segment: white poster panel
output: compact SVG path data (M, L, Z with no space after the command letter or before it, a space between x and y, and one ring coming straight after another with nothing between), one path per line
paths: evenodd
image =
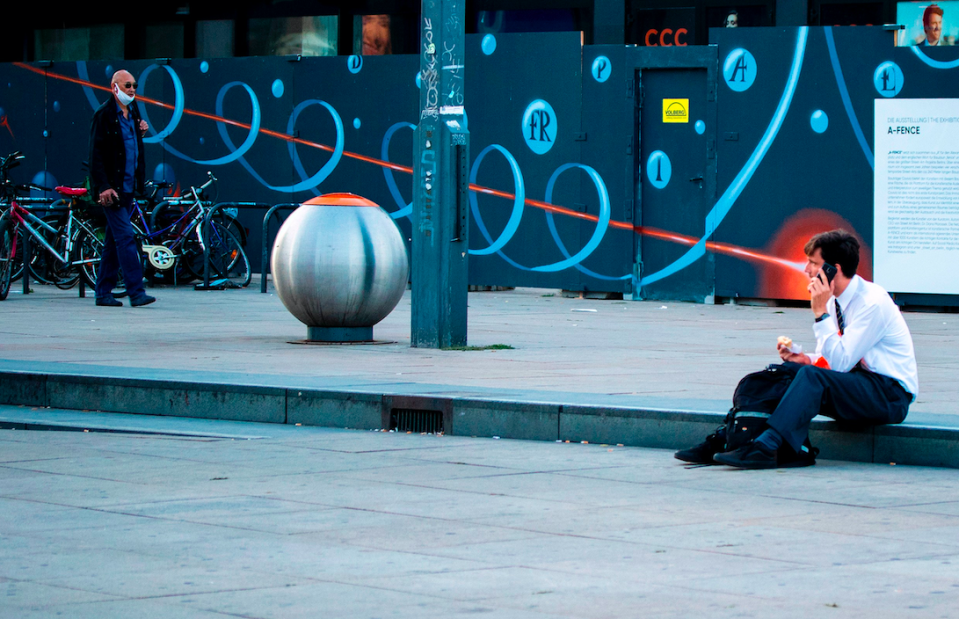
M889 292L947 294L959 294L959 99L889 99L875 99L874 264L875 280Z

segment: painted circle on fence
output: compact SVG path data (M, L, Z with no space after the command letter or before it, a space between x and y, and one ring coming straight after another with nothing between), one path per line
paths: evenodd
M54 112L59 112L61 109L61 105L59 101L54 101L52 105L52 110L53 108Z
M646 168L647 178L652 185L659 189L665 188L669 182L671 177L671 163L669 157L662 151L657 150L652 153L648 159Z
M417 88L420 89L422 81L420 72L417 72L415 78L415 83Z
M554 111L548 102L538 98L528 105L523 115L521 127L524 139L531 150L537 154L544 154L552 148L557 135L557 119Z
M361 121L357 116L353 121L353 125L355 129L359 129L361 126Z
M611 73L611 63L607 56L599 56L592 62L592 75L597 82L602 83L608 80Z
M697 120L694 126L695 130L697 134L702 135L705 131L705 123L701 120Z
M816 132L822 134L828 129L828 115L822 110L817 110L810 116L810 124L812 129Z
M271 92L275 98L280 98L283 96L285 89L284 84L281 79L277 79L272 83Z
M483 38L481 44L481 49L485 55L492 55L495 51L497 44L495 36L491 34L486 34Z
M729 53L723 65L723 74L725 81L730 89L737 92L742 92L750 88L755 80L757 73L757 67L755 59L750 52L742 48L738 48Z
M879 94L885 97L893 97L899 94L903 86L904 78L903 72L897 64L891 61L887 61L879 65L875 71L874 76L874 84L875 88Z
M358 55L350 55L347 60L348 70L353 74L359 73L362 68L363 62L363 57Z
M207 73L209 69L209 63L205 60L200 63L200 64L199 68L202 74L203 73Z

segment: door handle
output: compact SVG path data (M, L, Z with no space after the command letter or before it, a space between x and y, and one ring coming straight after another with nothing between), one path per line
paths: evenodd
M691 181L689 182L695 182L699 184L699 188L702 189L704 177L701 175L688 179Z

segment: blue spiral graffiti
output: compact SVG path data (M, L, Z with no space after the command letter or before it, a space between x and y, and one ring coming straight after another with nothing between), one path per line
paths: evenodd
M604 237L609 225L611 213L608 192L602 177L590 166L578 163L567 163L559 167L551 176L547 184L545 202L552 203L552 194L556 180L562 173L570 169L578 168L584 170L596 186L600 202L600 210L596 227L589 241L577 254L552 264L533 268L532 271L545 272L556 272L578 264L595 251ZM556 232L552 213L547 211L546 215L550 229L557 244L562 245ZM565 251L565 246L560 248Z
M858 142L871 168L874 168L874 156L854 111L837 54L832 28L831 26L824 28L824 33L831 63L843 105Z
M919 46L912 46L911 49L918 58L927 65L936 69L951 69L959 67L959 59L948 61L941 61L930 58L925 54Z
M394 179L392 171L389 167L383 167L383 171L387 184L389 190L395 202L401 208L390 215L394 220L403 217L410 218L412 211L412 202L407 203L403 198ZM389 163L389 145L393 135L398 130L404 128L415 130L416 126L412 123L400 121L394 124L390 127L384 135L381 146L381 159L385 162Z
M336 140L332 156L320 170L308 179L295 148L295 142L289 142L288 146L290 154L298 173L303 181L292 185L273 185L262 178L244 158L239 158L239 162L251 175L255 179L265 187L274 191L283 192L297 192L311 190L323 182L336 167L341 159L344 147L344 129L341 118L335 109L325 101L313 99L309 99L301 102L295 107L288 122L287 135L293 136L296 121L302 111L310 105L319 105L327 109L333 119L336 131ZM220 127L221 137L230 148L234 148L233 144L226 132L224 127ZM217 115L223 115L218 99Z
M489 152L495 150L503 154L509 164L514 179L514 199L513 208L509 219L501 235L486 248L477 250L468 250L471 255L486 255L497 253L514 235L519 226L523 214L525 199L525 185L523 176L517 161L506 149L499 145L493 144L486 147L476 158L471 169L469 183L475 184L479 168L482 161ZM470 206L475 218L481 219L475 191L469 191Z
M143 138L143 143L160 143L176 129L182 117L185 106L184 89L177 73L168 65L162 65L170 76L174 86L174 110L168 125L161 131L157 132L150 122L146 107L142 102L138 102L141 117L151 125L150 129L151 135ZM152 71L161 65L150 64L141 74L138 81L143 89L148 77Z

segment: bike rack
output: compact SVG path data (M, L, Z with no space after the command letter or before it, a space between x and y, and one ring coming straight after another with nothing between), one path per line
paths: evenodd
M211 231L211 223L214 216L220 211L226 208L249 209L269 209L272 205L264 203L250 202L223 202L215 205L207 212L201 224L204 238L208 238ZM194 290L205 290L218 289L210 287L209 243L205 243L203 250L204 258L204 268L203 283L195 285Z
M269 209L264 217L262 227L262 248L260 293L266 293L267 289L267 277L269 269L271 249L268 244L269 238L269 227L272 217L275 216L279 219L278 211L283 210L294 210L299 207L302 203L283 203L275 205Z

